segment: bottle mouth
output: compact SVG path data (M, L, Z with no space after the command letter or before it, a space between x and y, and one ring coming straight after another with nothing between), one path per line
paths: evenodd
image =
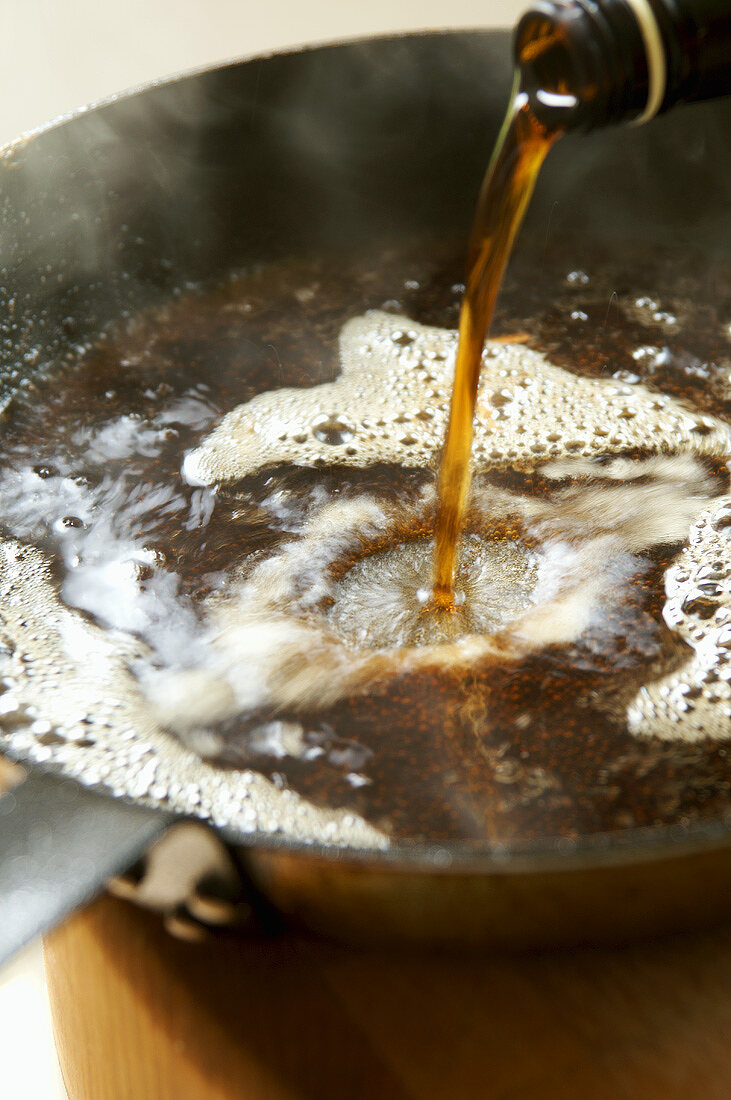
M514 39L514 56L521 75L521 82L534 114L543 125L556 130L589 129L613 122L626 121L643 122L654 116L661 107L666 88L666 62L662 36L648 0L536 0L535 4L517 23Z
M584 127L589 124L596 95L596 81L591 71L595 45L584 27L585 13L577 4L538 3L521 18L516 27L514 41L515 60L521 74L521 87L527 96L534 114L541 123L555 130L570 130Z

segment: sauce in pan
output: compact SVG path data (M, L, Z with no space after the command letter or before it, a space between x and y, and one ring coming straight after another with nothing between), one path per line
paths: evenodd
M251 768L317 806L345 808L394 838L515 840L716 818L728 811L731 776L725 741L731 731L731 506L728 502L729 318L723 273L665 255L586 256L569 242L540 259L540 286L535 278L537 245L522 243L507 279L477 388L473 483L465 514L457 587L461 612L425 615L434 551L435 473L444 432L461 295L459 250L422 242L343 260L304 259L240 274L218 289L189 292L46 373L14 400L4 419L0 498L5 536L36 546L52 566L53 583L78 622L99 623L114 641L135 638L128 663L143 705L163 727L227 777ZM90 660L66 630L68 650L80 664ZM38 730L52 759L59 735Z

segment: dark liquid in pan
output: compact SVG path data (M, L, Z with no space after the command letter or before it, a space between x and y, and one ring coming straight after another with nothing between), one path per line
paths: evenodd
M422 242L369 255L299 261L241 275L217 290L189 294L51 370L17 398L5 418L0 495L5 531L42 547L51 556L64 599L97 619L137 634L151 644L151 664L175 667L191 659L206 597L227 587L232 573L294 541L305 516L317 501L354 499L364 492L407 503L433 482L434 470L272 467L214 494L181 481L181 458L235 405L275 385L309 387L338 373L337 335L345 319L375 306L430 324L455 328L461 297L461 248ZM622 718L627 702L647 678L678 665L686 652L662 619L664 573L683 540L623 558L617 597L606 604L604 617L574 641L513 662L417 671L377 682L367 696L345 697L315 714L305 712L251 713L213 725L201 751L225 768L251 767L321 804L350 807L397 837L510 840L621 831L631 827L719 818L730 809L731 769L723 742L674 743L631 736ZM573 373L614 378L618 386L647 385L683 399L694 408L728 417L728 327L727 274L671 255L603 254L567 243L546 257L542 241L520 245L494 320L493 335L522 332L557 365ZM481 486L559 505L560 483L509 466L479 477ZM493 514L466 523L467 536L493 540L528 556L536 550L523 533ZM427 521L402 535L430 562L432 529ZM707 477L721 492L727 483L724 464L707 463ZM120 565L132 544L145 550L131 573ZM345 578L361 565L344 559L339 565Z

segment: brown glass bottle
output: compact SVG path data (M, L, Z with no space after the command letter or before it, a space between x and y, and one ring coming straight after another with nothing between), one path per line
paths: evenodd
M590 129L621 121L643 121L677 104L731 94L731 0L537 0L517 24L514 41L516 62L534 114L544 125L572 129Z

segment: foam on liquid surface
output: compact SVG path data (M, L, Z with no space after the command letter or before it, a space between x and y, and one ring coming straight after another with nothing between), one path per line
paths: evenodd
M431 467L443 442L456 347L456 333L416 324L405 318L375 311L346 323L340 339L341 375L333 382L303 390L282 389L263 394L228 414L212 434L185 458L184 474L192 484L209 484L239 480L269 464L286 463L309 466L338 464L360 467L388 461L404 467ZM729 429L714 417L693 414L673 398L614 380L584 379L552 365L545 356L524 346L488 341L484 354L476 416L473 458L478 470L527 465L552 457L618 454L634 448L660 453L719 454L729 449Z

